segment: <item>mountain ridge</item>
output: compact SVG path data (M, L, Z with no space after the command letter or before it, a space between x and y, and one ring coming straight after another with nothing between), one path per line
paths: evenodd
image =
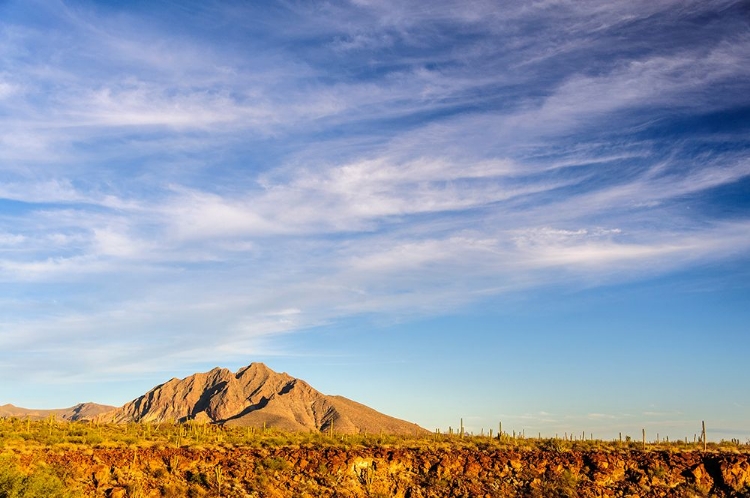
M277 373L262 363L255 362L232 373L229 369L217 367L207 372L197 373L181 379L173 378L119 408L98 416L96 420L115 423L138 422L181 422L192 421L225 425L272 427L290 431L331 430L344 433L375 432L410 434L427 431L416 424L392 417L344 397L321 394L302 379L295 378L284 372Z
M44 410L27 409L8 404L0 406L0 417L14 417L38 420L50 417L71 421L87 421L107 423L128 423L132 422L151 423L191 421L221 425L276 428L288 431L333 431L341 433L368 433L411 434L428 432L416 424L384 414L362 404L341 396L322 394L307 383L284 372L277 373L262 363L256 362L232 372L226 368L215 367L207 372L199 372L181 379L172 378L120 407L88 403L81 403L69 408Z
M94 420L100 415L116 409L116 406L104 405L90 402L80 403L68 408L54 409L32 409L20 407L10 404L0 405L0 418L5 417L27 418L31 420L41 420L53 416L60 419L70 421L79 421Z

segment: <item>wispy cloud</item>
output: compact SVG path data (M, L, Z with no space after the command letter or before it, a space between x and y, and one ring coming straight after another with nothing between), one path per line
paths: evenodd
M117 362L157 369L157 357L143 357L152 333L168 344L175 364L258 350L284 350L270 339L348 317L378 313L396 316L452 310L492 295L563 283L580 286L617 283L748 255L750 246L747 216L725 217L706 207L724 202L716 189L742 184L750 174L746 125L690 128L686 123L711 115L716 120L749 104L750 39L734 2L536 2L500 7L494 2L354 2L318 5L279 3L272 12L257 6L193 5L169 14L154 11L68 3L36 4L40 12L0 22L0 279L48 301L47 284L70 289L62 307L40 317L15 313L2 325L6 347L29 352L34 340L79 337L70 350L92 340L90 359L100 369ZM189 340L210 329L216 333L215 345L198 351Z

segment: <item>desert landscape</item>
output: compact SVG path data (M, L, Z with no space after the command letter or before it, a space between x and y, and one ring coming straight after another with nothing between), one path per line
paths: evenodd
M750 494L750 447L737 441L720 443L605 441L581 438L527 438L515 433L473 435L460 430L431 432L412 423L390 417L346 398L321 394L304 381L272 370L262 363L254 363L235 372L219 368L180 379L172 379L119 408L88 403L62 410L31 410L5 405L0 407L0 497L38 496L61 497L366 497L578 497L741 497Z
M0 0L0 498L750 498L750 0Z
M709 443L707 451L682 444L648 444L645 449L639 444L596 441L525 440L511 437L427 436L359 435L315 432L292 433L275 430L190 424L94 424L79 422L40 421L32 422L13 418L0 421L2 452L0 456L0 497L102 497L530 497L744 497L750 495L750 449L745 445Z

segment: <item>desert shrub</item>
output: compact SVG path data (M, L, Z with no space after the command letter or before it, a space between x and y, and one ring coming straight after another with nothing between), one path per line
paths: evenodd
M104 441L104 438L98 434L92 433L91 433L86 436L86 444L93 446L100 444Z
M201 472L186 471L186 479L188 483L193 484L199 485L204 487L208 487L209 485L208 479L206 473Z
M558 475L548 476L542 480L538 488L534 488L527 494L532 498L574 498L578 497L577 486L579 477L567 469Z
M122 443L123 442L129 446L133 445L137 445L139 443L139 439L135 436L127 436L122 439Z
M283 471L289 468L289 463L284 459L280 457L269 457L262 460L261 465L264 468L271 471Z
M34 498L38 497L55 498L72 498L77 495L72 491L68 490L59 477L50 469L44 466L37 467L31 473L26 473L20 470L15 462L11 458L3 457L0 461L0 498Z
M647 470L647 472L650 476L658 478L663 478L666 476L667 472L665 468L660 465L658 465L654 467Z
M160 492L162 497L167 498L179 498L183 497L187 495L187 488L184 484L180 483L165 483L160 486Z
M201 498L205 496L207 492L202 488L196 485L190 485L188 489L187 494L188 498Z
M7 458L3 458L0 462L0 498L8 498L18 496L17 491L22 486L23 475L17 468L14 463Z
M140 480L135 479L125 484L125 488L127 492L127 497L138 498L144 498L146 495L143 484Z
M564 445L562 440L556 439L546 439L538 443L538 447L542 450L550 452L559 453L564 451Z

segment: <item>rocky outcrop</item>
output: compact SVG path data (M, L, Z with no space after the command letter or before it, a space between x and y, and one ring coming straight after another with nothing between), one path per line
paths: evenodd
M701 497L736 498L750 496L748 468L749 454L653 451L555 451L422 445L414 448L383 446L368 447L318 446L190 448L101 448L24 453L20 457L24 465L31 466L44 463L54 468L64 468L69 488L81 490L84 496L209 496L238 497L254 496L277 497L296 496L353 497L384 496L405 498L470 497Z
M261 363L254 363L234 373L227 369L217 368L205 373L198 373L182 379L174 378L121 407L100 417L101 422L183 422L192 420L216 424L279 428L286 431L333 430L338 433L385 432L392 434L412 434L425 431L414 424L388 416L343 397L325 395L312 388L308 383L284 373L277 373Z

